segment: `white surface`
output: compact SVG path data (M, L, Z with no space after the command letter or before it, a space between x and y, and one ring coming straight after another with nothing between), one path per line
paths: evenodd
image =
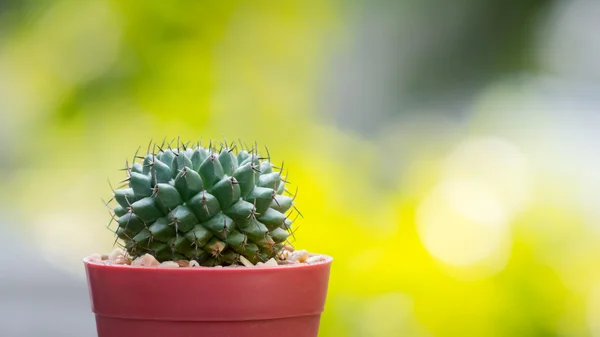
M84 279L80 279L49 267L36 251L22 242L21 238L11 233L4 224L0 222L0 336L7 337L88 337L96 336L94 317L91 311L86 283Z

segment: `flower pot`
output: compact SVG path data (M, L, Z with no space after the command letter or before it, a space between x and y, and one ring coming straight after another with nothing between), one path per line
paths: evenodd
M194 267L182 268L138 267L119 265L108 265L84 259L87 275L93 313L95 313L98 337L200 337L204 336L235 337L316 337L326 297L331 261L328 256L324 262L312 264L301 264L269 267L209 268Z

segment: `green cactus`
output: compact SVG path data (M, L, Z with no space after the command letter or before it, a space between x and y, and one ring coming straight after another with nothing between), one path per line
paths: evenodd
M253 263L263 262L274 257L287 241L292 232L288 211L297 210L294 201L285 188L286 182L282 174L283 164L278 168L271 164L269 156L263 158L259 156L255 147L250 150L240 144L242 150L236 151L236 144L221 144L218 152L211 143L206 149L200 145L189 147L189 143L179 146L179 141L176 149L164 144L149 146L147 155L141 157L136 154L132 165L127 164L126 170L128 175L125 186L114 191L113 219L119 224L115 232L117 242L121 238L124 247L133 258L148 253L156 257L158 261L193 259L206 266L238 264L241 255ZM136 159L142 159L143 163L135 163Z

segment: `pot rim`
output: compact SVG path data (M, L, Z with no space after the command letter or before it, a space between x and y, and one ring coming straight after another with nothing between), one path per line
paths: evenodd
M322 314L327 293L330 268L333 258L323 255L323 261L309 264L305 263L290 265L230 268L197 267L173 268L157 266L150 267L123 265L106 265L101 261L92 261L90 257L83 259L87 276L93 312L98 316L102 316L126 319L138 319L158 321L232 321L265 320ZM177 289L185 290L181 296L175 296ZM203 300L182 300L183 297Z
M144 270L163 270L171 272L178 272L182 273L189 272L234 272L270 270L275 270L280 269L285 270L303 268L317 268L321 265L325 264L329 264L334 260L333 257L324 254L310 253L315 255L322 256L325 260L312 263L301 263L286 265L269 266L239 267L233 268L221 267L223 268L215 267L206 267L202 266L196 267L183 267L176 268L172 267L150 266L136 266L117 264L107 264L91 260L91 256L83 258L82 261L87 265L91 265L108 269Z

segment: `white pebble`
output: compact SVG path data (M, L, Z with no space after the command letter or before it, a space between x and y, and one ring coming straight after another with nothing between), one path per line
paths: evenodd
M147 266L147 267L160 265L160 264L156 259L155 257L149 254L143 254L145 255L136 258L132 263L133 266Z
M102 262L102 255L96 253L89 256L88 259L91 262Z
M131 264L131 261L128 256L121 256L112 262L115 264L122 265L127 265Z
M179 268L179 264L173 261L165 261L160 264L160 267L169 268Z
M287 260L289 257L291 253L290 251L283 249L278 252L278 259L281 260Z
M305 250L299 250L292 252L287 260L296 261L303 263L309 258L309 253Z
M289 265L298 264L301 262L295 261L285 260L280 262L281 265Z
M189 263L189 267L198 267L201 265L195 260L191 260Z
M263 264L265 265L263 266L278 266L278 265L277 261L273 258L272 258Z
M326 261L324 260L326 259L322 256L317 255L313 256L312 256L307 259L306 262L307 263L311 264L312 263L318 263Z
M240 261L244 266L248 267L252 267L255 265L251 263L248 259L243 256L240 256Z
M122 258L126 253L123 249L119 248L115 248L108 256L108 260L112 262L116 261L118 258Z

